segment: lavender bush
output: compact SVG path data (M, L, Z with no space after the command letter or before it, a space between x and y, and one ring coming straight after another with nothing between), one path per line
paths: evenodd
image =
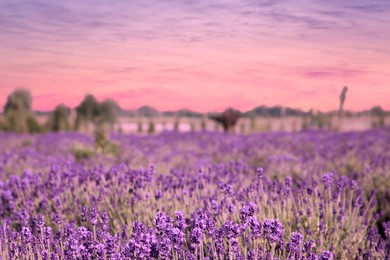
M13 259L387 259L390 253L390 212L389 208L390 172L390 129L377 129L372 131L357 133L308 132L292 134L276 133L249 135L245 136L219 133L164 133L154 136L112 135L111 140L120 145L115 155L95 151L89 156L75 159L74 145L93 151L94 138L76 133L65 133L37 135L18 135L4 132L0 137L0 258Z

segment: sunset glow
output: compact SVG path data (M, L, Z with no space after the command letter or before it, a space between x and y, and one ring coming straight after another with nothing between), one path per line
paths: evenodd
M334 110L338 108L339 94L344 84L349 87L345 109L352 110L368 109L375 105L380 105L385 109L390 109L390 2L386 0L325 1L223 0L216 1L202 0L193 1L187 0L100 1L84 0L51 1L43 0L1 0L0 8L0 106L4 104L8 94L18 87L30 88L34 98L33 108L37 110L49 110L61 102L74 108L86 93L91 93L100 99L113 98L124 108L130 109L149 104L161 110L188 108L199 111L221 110L230 105L244 111L259 105L281 105L306 109Z

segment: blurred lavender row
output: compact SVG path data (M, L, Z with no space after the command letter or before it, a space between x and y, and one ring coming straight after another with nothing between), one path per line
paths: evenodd
M364 132L337 133L324 131L311 131L291 134L281 133L255 134L246 136L218 133L163 133L151 136L139 136L115 134L103 141L78 133L55 133L35 135L24 135L9 133L0 133L0 258L13 259L388 259L390 252L390 130L383 128Z

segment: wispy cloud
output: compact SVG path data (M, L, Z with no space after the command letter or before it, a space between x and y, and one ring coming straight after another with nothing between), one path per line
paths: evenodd
M356 77L366 73L368 72L362 70L356 69L335 68L323 68L321 69L313 69L306 71L302 73L304 77L313 78L347 78Z

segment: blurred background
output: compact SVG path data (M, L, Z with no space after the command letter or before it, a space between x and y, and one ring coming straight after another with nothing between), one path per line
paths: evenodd
M390 113L378 105L366 110L355 112L343 109L347 98L348 87L344 86L341 90L339 97L339 108L332 111L324 112L312 109L307 111L281 106L259 106L247 111L240 111L229 107L222 111L203 113L187 109L160 111L151 106L144 106L131 110L122 109L115 100L107 99L99 101L91 94L87 94L81 102L74 109L60 103L51 111L32 111L33 98L31 92L25 89L17 89L8 95L3 111L0 117L0 130L4 131L27 132L34 133L52 131L79 131L87 133L93 132L99 126L111 132L147 134L152 134L164 131L194 132L199 131L221 131L244 134L260 132L294 132L306 130L357 131L362 131L390 125Z

